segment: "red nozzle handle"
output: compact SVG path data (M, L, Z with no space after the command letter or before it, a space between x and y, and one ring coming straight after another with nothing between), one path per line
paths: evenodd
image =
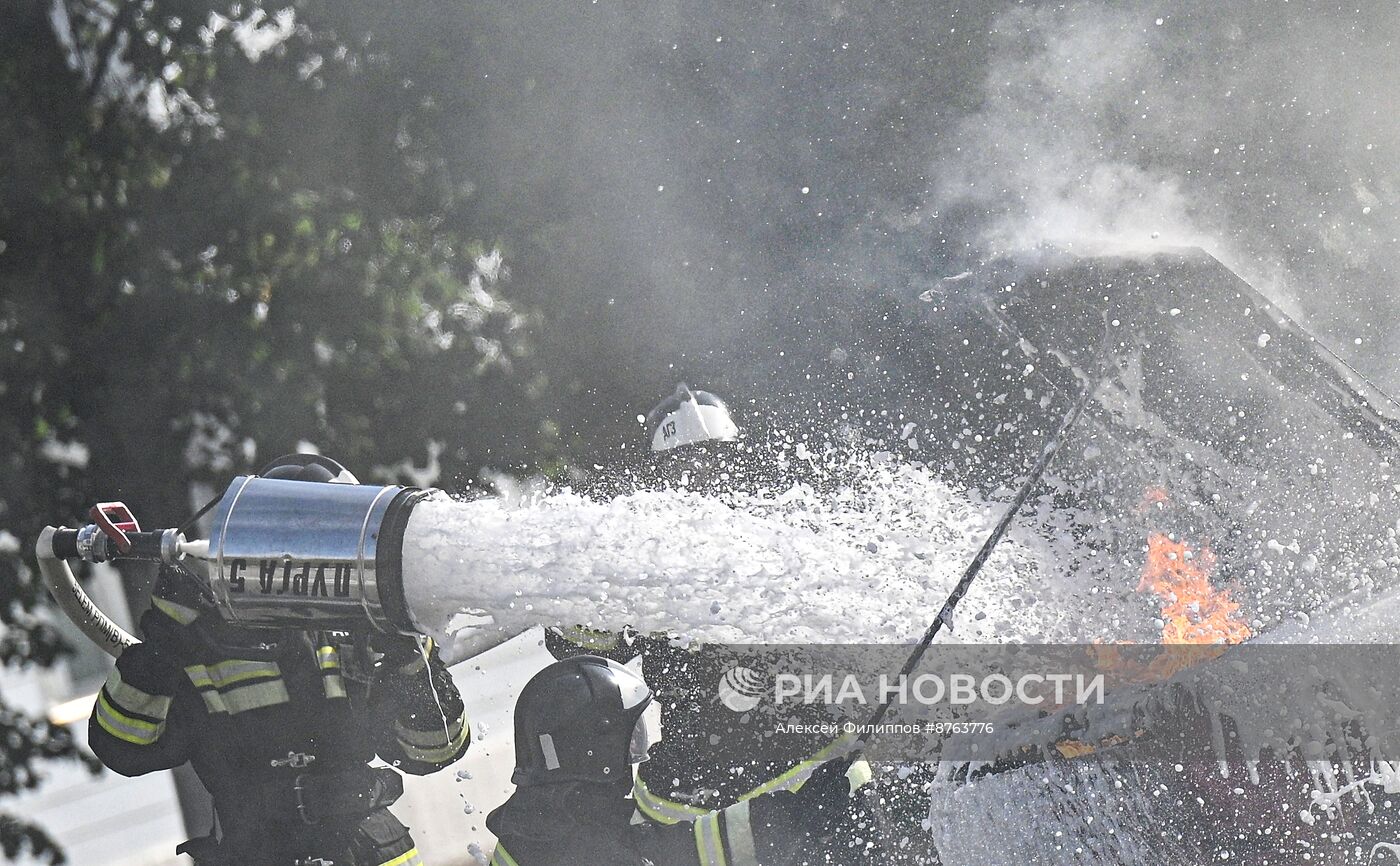
M94 505L89 514L90 518L114 544L119 552L124 554L131 551L132 543L126 532L140 532L139 523L128 507L123 502L107 502Z

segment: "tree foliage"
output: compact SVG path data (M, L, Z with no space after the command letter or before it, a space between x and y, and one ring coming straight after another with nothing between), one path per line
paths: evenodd
M431 88L442 64L466 59L449 43L467 27L465 9L431 3L409 10L368 2L308 2L282 6L191 0L21 0L7 9L0 33L0 148L9 163L0 181L0 653L7 664L50 664L64 649L46 620L27 549L45 523L77 520L95 500L122 498L150 525L175 525L188 513L191 481L219 482L309 440L369 477L441 455L445 483L480 462L491 438L466 435L495 413L498 431L517 416L493 407L515 385L529 316L504 295L509 270L495 239L483 234L466 205L473 185L449 171L441 154L440 117L451 105ZM67 732L0 704L0 794L35 785L43 759L77 757ZM58 858L44 833L16 817L0 819L0 848L9 857L24 847Z

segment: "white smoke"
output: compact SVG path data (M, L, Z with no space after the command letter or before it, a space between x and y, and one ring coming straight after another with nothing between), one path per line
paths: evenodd
M1393 378L1393 366L1379 353L1399 318L1394 289L1400 258L1400 128L1381 119L1395 115L1400 75L1393 39L1400 34L1400 11L1379 5L1344 11L1307 7L1254 11L1203 4L1082 3L1006 10L996 18L978 104L941 133L933 163L931 204L944 236L963 236L993 255L1049 244L1079 252L1145 252L1163 246L1201 246L1379 374ZM1357 308L1381 312L1358 318Z
M1215 238L1201 228L1180 178L1144 153L1122 150L1110 132L1116 126L1148 120L1150 112L1163 110L1147 88L1166 77L1154 50L1154 33L1133 25L1143 16L1115 6L1104 6L1093 11L1066 12L1063 8L1017 9L1006 13L996 25L982 108L960 119L950 137L954 158L940 162L935 196L943 206L967 204L986 214L981 240L995 252L1014 252L1046 243L1089 252L1108 247L1134 250L1165 246L1219 247Z

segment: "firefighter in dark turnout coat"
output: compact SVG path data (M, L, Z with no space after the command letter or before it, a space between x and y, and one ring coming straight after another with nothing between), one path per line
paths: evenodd
M603 657L583 655L557 662L537 674L522 691L515 709L516 791L504 805L490 814L486 823L498 839L491 866L574 866L597 863L645 866L802 866L819 863L840 866L863 861L862 828L851 820L853 792L845 761L829 761L814 770L798 792L779 790L740 801L722 810L701 813L677 823L634 822L631 792L634 765L645 761L655 733L647 712L653 693L633 670Z
M90 721L90 746L104 764L122 775L135 776L190 762L214 800L218 833L181 846L197 863L250 866L416 866L422 862L407 829L387 809L402 793L402 778L393 769L367 766L376 755L399 770L421 775L447 766L463 754L471 738L460 695L431 641L400 635L379 636L372 648L341 633L242 629L223 623L197 583L171 569L163 573L141 625L145 641L124 651L100 693ZM269 477L331 481L320 465L264 472Z

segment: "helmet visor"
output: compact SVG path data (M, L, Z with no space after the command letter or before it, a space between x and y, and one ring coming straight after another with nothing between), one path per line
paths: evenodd
M649 749L660 741L660 709L659 704L652 702L638 718L632 732L629 744L629 763L638 764L650 759Z

